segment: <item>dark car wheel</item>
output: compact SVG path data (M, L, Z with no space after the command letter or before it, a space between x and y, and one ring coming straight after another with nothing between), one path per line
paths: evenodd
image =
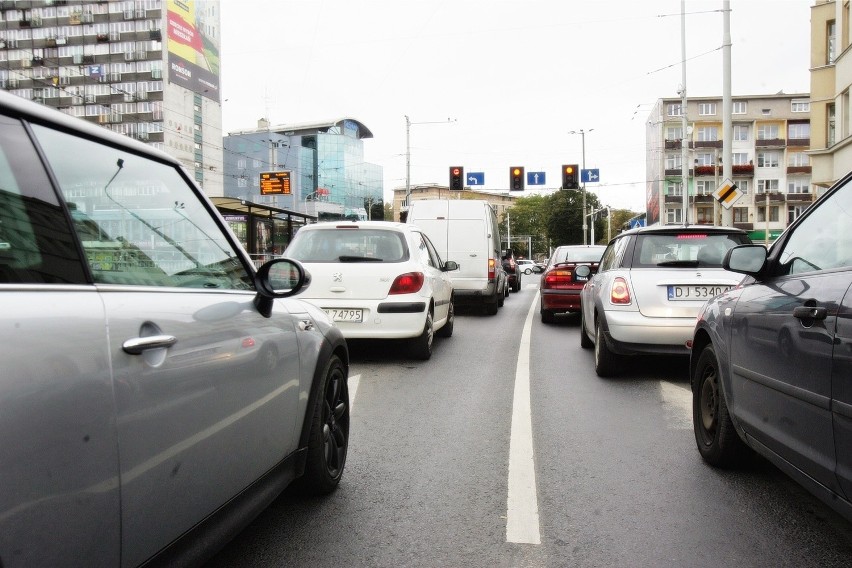
M451 296L449 303L448 310L447 320L443 326L436 333L436 335L445 338L451 337L453 333L454 323L454 298Z
M514 284L513 287L513 291L515 292L519 292L521 288L521 276L519 275L516 279Z
M541 309L540 312L541 317L541 321L548 324L555 323L556 319L553 312L547 310Z
M589 337L586 331L585 319L584 314L581 307L580 335L580 345L582 349L588 349L594 346L594 344Z
M718 368L718 360L712 344L705 347L699 358L692 381L693 393L693 419L694 431L698 449L703 459L711 465L722 467L731 467L742 461L747 452L747 448L738 435L728 412L722 391Z
M413 358L424 360L431 359L434 334L432 311L428 311L426 317L423 330L420 336L411 340L410 349L410 353Z
M315 495L322 495L330 493L337 487L343 472L347 454L350 417L350 408L346 373L344 365L337 356L332 356L325 369L323 384L313 410L305 472L301 481L307 491Z
M614 375L617 369L618 365L619 356L611 351L607 343L599 320L595 321L595 339L594 344L595 366L596 374L600 377L610 377Z

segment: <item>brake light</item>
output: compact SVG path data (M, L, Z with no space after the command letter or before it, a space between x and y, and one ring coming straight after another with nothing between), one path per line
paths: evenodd
M556 269L547 273L544 278L544 289L553 289L568 288L572 281L573 272L569 269Z
M490 257L488 265L488 281L494 281L496 276L496 259Z
M611 294L610 301L614 304L631 304L631 299L629 289L626 280L621 277L616 277L613 282L611 288Z
M409 294L418 292L422 287L425 280L424 274L419 272L411 272L397 276L390 289L389 295L402 294Z

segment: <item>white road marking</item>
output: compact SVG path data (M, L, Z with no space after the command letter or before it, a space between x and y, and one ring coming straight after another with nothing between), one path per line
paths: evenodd
M356 396L360 380L361 375L359 374L349 376L348 381L350 412L351 413L353 409Z
M507 507L506 542L516 543L541 544L540 533L531 419L530 384L530 343L532 320L539 300L536 293L526 319L520 342L515 379L509 461Z
M690 430L693 428L692 419L692 393L690 389L686 387L665 381L660 381L660 392L666 418L669 424L672 429L685 429Z

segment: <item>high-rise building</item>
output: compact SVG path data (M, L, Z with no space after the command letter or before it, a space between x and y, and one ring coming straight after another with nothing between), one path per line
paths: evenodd
M733 226L749 231L752 239L758 242L770 241L811 204L815 197L811 176L810 150L811 146L810 96L806 93L732 97L732 181L742 195L732 204ZM713 195L723 182L722 159L723 131L722 96L689 98L683 110L681 98L659 99L649 115L646 132L647 176L646 212L648 224L677 224L681 223L720 224L722 206ZM687 179L683 180L682 159L682 141L685 137L688 143ZM684 220L683 193L685 187L687 192L687 218ZM682 119L685 110L688 128L683 132Z
M0 0L0 87L24 98L31 99L145 142L177 157L209 196L223 196L223 180L219 58L220 16L218 0L114 0L100 1L48 0L42 1Z

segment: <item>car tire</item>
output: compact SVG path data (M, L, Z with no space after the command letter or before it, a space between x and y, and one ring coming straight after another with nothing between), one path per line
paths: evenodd
M555 323L556 318L553 312L541 309L540 311L541 319L542 323L549 324Z
M525 275L530 275L532 272L533 271L529 268L523 270Z
M495 303L496 307L501 307L505 304L505 300L509 295L507 286L504 286L503 291L496 295ZM493 312L496 313L496 308Z
M431 311L427 311L424 325L422 333L417 337L411 340L410 347L410 353L411 357L421 360L427 360L431 358L434 335L433 316Z
M451 337L453 333L454 323L454 298L451 296L448 307L447 319L445 323L435 334L441 337L446 338Z
M522 277L518 276L513 287L513 291L517 293L518 292L520 291L521 287L521 278Z
M581 348L586 349L593 348L594 344L589 337L586 331L585 318L584 313L581 306L580 329L580 344Z
M343 473L348 449L350 410L346 370L339 357L332 356L326 366L323 376L323 382L312 410L312 414L305 469L301 482L304 489L309 493L315 495L323 495L331 493L338 485Z
M747 447L741 439L735 428L728 412L718 371L718 360L713 345L709 344L701 352L692 378L693 400L693 428L698 449L704 461L711 465L719 467L732 467L742 462L748 453Z
M602 378L614 376L618 365L619 356L611 351L607 343L599 320L596 320L595 325L594 356L595 370L597 375Z

